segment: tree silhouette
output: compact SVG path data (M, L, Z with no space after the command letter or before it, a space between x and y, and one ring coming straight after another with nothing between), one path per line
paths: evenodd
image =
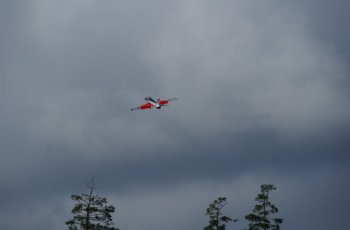
M72 200L77 202L77 203L72 210L73 215L73 219L65 222L69 230L120 230L112 226L113 225L111 213L115 213L115 207L111 205L107 205L107 199L98 196L93 194L95 187L94 177L88 185L86 186L90 189L88 194L81 193L80 195L76 194L71 195Z
M279 218L272 218L271 220L271 214L279 213L278 212L278 210L276 206L270 202L269 198L269 194L271 190L276 190L276 189L273 185L269 184L264 184L260 186L261 192L262 193L259 193L255 199L258 203L254 208L251 214L245 215L245 219L249 221L249 226L248 230L266 230L270 229L274 230L278 230L280 229L280 225L283 221L283 219Z
M223 208L227 203L227 198L225 197L220 197L211 204L209 204L209 206L206 211L206 215L208 215L210 219L209 220L209 224L203 229L206 230L225 230L227 222L233 221L235 222L239 220L233 220L229 217L222 214L222 210Z

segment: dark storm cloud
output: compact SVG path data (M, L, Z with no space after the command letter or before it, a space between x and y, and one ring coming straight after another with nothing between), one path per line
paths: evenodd
M100 195L106 194L118 204L116 219L122 229L180 229L202 228L206 222L203 213L208 203L220 195L232 196L234 205L228 210L236 215L248 212L259 185L267 182L276 183L278 190L275 194L283 217L287 219L284 229L329 229L329 223L343 225L346 198L349 157L349 97L347 85L349 73L346 64L347 46L342 39L349 35L340 29L323 26L319 11L313 8L311 2L284 3L272 1L189 1L163 2L83 1L3 1L0 8L1 42L0 66L1 156L0 170L1 192L0 225L10 229L24 228L29 229L62 229L72 206L69 195L85 191L84 185L91 176L96 176ZM131 113L129 108L138 105L144 96L165 97L177 97L181 99L164 110ZM312 220L322 219L326 214L320 210L311 215L312 207L320 208L321 200L328 200L335 212L327 215L328 224L311 223L298 210L304 206ZM337 1L327 12L334 15L332 25L347 18ZM326 11L327 4L322 1L320 12ZM333 36L322 37L331 28ZM16 225L11 217L17 213Z
M307 29L311 31L314 36L328 44L336 48L338 52L347 57L347 61L349 61L350 49L348 42L350 38L350 32L346 29L347 23L350 18L348 12L350 8L350 3L345 0L340 0L332 1L331 3L325 0L317 1L307 0L305 1L292 1L288 3L291 8L291 12L292 12L299 16L304 17L305 21L307 21Z

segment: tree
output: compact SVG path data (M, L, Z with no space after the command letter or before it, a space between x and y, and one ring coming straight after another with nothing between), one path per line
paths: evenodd
M107 199L98 196L93 194L95 187L94 177L88 185L86 186L90 189L88 194L81 193L80 195L76 194L71 195L71 199L77 203L72 210L74 217L70 221L65 222L69 230L119 230L113 226L112 218L111 214L115 212L115 207L111 205L107 205Z
M222 210L225 205L227 204L226 197L220 197L211 204L209 204L209 206L206 211L206 215L208 215L210 219L209 222L208 226L205 227L204 230L225 230L227 222L233 221L235 222L239 220L233 220L229 217L222 214Z
M260 186L261 192L262 193L259 193L255 199L258 203L254 208L251 214L245 215L245 219L249 221L249 226L248 230L266 230L270 229L274 230L278 230L280 229L280 225L283 221L283 219L279 218L270 218L271 214L279 213L278 212L278 210L276 206L270 202L269 198L269 194L271 190L276 190L276 189L273 185L269 184L264 184Z

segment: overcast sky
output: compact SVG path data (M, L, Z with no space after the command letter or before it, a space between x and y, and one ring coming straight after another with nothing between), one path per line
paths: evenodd
M350 87L350 32L348 24L350 20L350 5L349 1L303 0L286 1L268 0L181 0L171 1L73 0L2 0L0 6L0 227L7 230L58 230L67 228L64 223L72 217L71 210L74 204L70 199L70 194L86 192L86 185L94 175L97 182L97 193L108 198L117 210L113 218L116 226L124 230L187 230L202 229L209 221L204 214L208 204L220 196L227 196L228 204L224 210L226 215L241 219L238 223L230 224L228 229L242 229L248 225L243 217L253 209L255 197L262 183L273 183L278 189L271 194L272 202L280 209L279 216L285 219L282 230L316 230L344 229L348 224L350 184ZM130 111L131 107L139 106L148 95L154 98L180 98L170 106L160 110Z

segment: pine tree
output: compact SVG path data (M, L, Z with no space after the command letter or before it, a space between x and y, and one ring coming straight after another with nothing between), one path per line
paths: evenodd
M115 207L111 205L107 205L107 199L98 196L93 194L95 188L94 177L92 180L87 186L89 189L89 193L85 194L83 193L79 195L75 194L71 196L72 200L77 202L72 211L74 218L66 222L69 230L119 230L113 226L112 218L111 214L115 212Z
M261 192L262 193L259 193L255 199L258 203L254 208L251 214L245 215L245 219L249 221L249 226L248 230L266 230L270 229L274 230L278 230L280 229L280 225L283 221L283 219L279 218L270 218L271 214L279 213L277 208L274 204L273 205L269 199L269 195L270 191L275 190L277 189L272 185L270 184L264 184L260 186Z
M235 222L239 220L233 220L229 217L222 214L222 210L225 205L227 204L226 197L220 197L211 204L209 204L209 206L206 211L206 215L208 215L210 219L209 222L208 226L205 227L204 230L225 230L227 222L233 221Z

